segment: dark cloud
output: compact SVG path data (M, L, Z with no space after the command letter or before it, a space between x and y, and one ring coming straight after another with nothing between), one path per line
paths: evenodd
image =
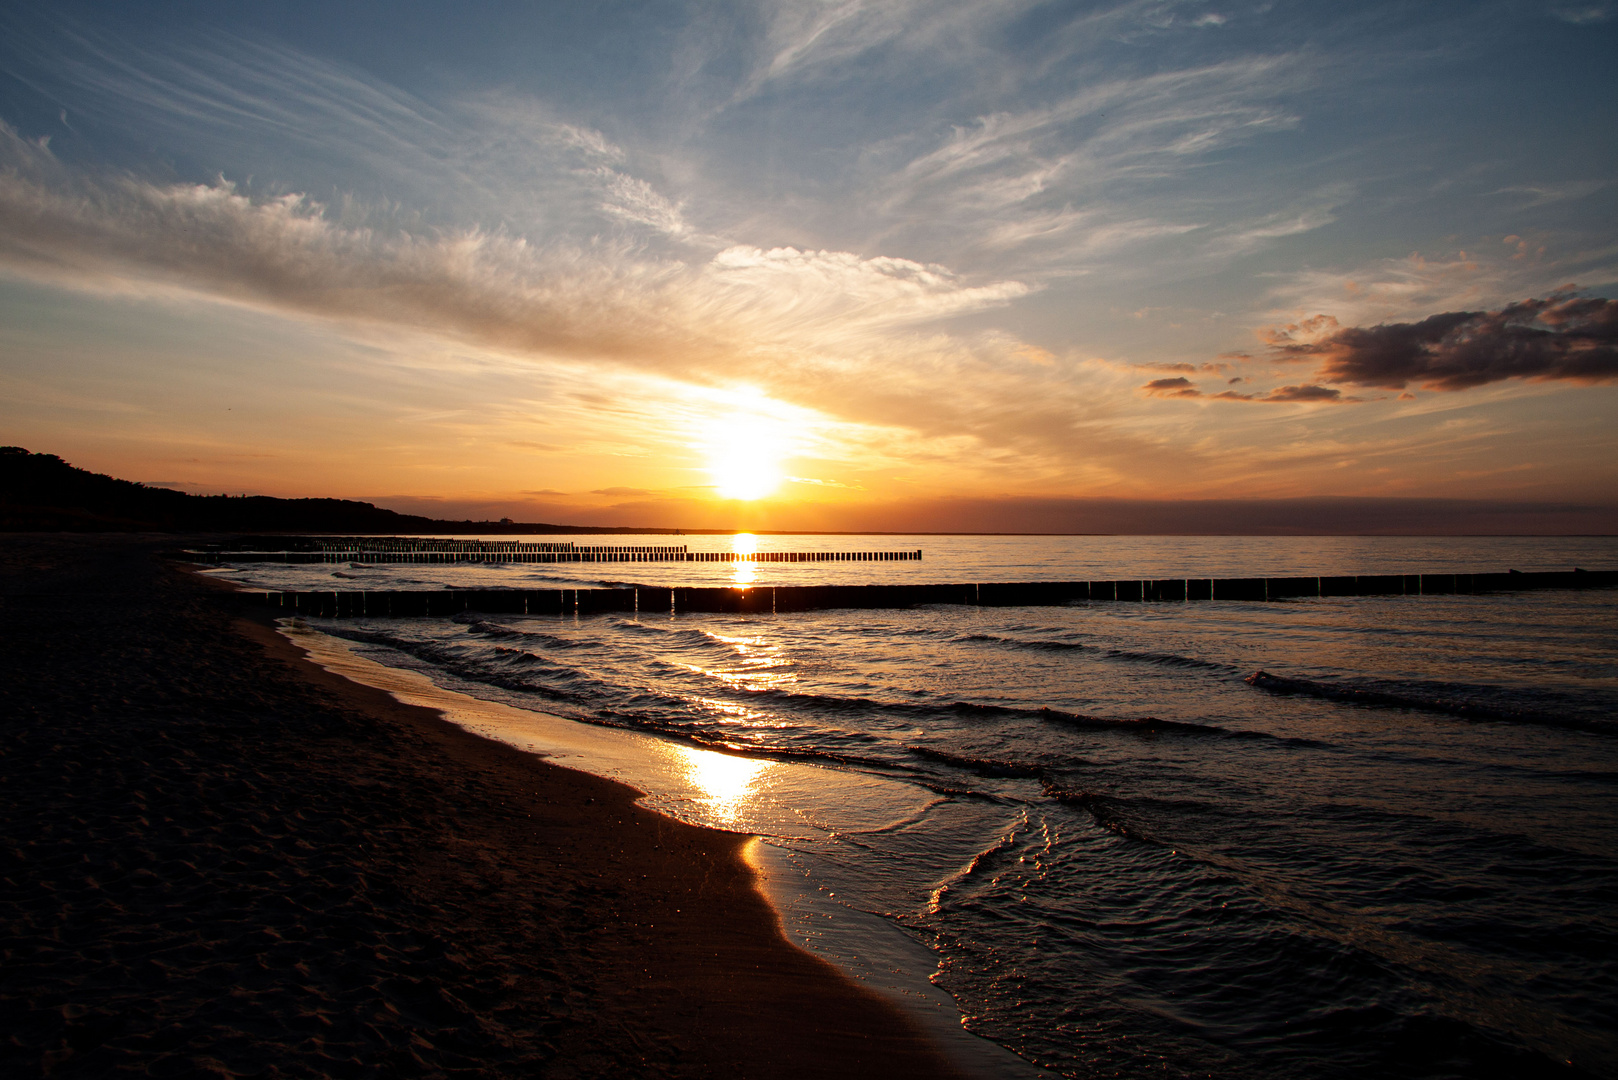
M1304 385L1302 386L1284 386L1252 399L1270 402L1333 402L1351 400L1343 398L1339 390L1318 385Z
M1575 295L1572 285L1543 299L1528 299L1491 312L1441 312L1419 322L1340 328L1325 315L1266 335L1279 358L1324 361L1316 374L1321 381L1402 390L1411 382L1432 390L1460 390L1514 378L1597 383L1618 380L1618 301Z
M1183 362L1171 363L1142 363L1134 366L1142 370L1171 372L1221 374L1229 369L1230 365L1225 363L1204 363L1199 365Z
M1317 385L1285 386L1259 394L1244 394L1229 390L1208 396L1210 400L1277 403L1343 403L1356 402L1361 399L1343 397L1339 390ZM1141 387L1149 396L1195 398L1205 396L1188 379L1177 377L1154 380ZM1237 378L1231 382L1244 381Z
M1202 395L1186 377L1173 377L1153 380L1141 387L1148 395L1166 397L1197 397Z

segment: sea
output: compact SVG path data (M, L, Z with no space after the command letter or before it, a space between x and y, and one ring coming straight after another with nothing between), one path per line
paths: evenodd
M1052 607L934 606L761 615L637 613L300 621L360 658L517 716L560 717L545 736L489 720L484 732L566 758L566 728L655 748L664 765L631 768L575 747L577 761L631 781L664 813L756 836L789 933L866 980L949 1003L952 1023L995 1046L1007 1076L1297 1078L1618 1077L1618 590L1299 599L1271 602L1075 603ZM694 551L922 550L921 561L566 565L233 564L210 570L254 589L572 588L622 584L759 586L1618 569L1618 538L791 536L675 537ZM636 543L619 535L576 543Z

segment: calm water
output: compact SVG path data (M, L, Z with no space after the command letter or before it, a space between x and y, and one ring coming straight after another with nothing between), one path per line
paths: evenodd
M831 786L846 777L847 803L776 828L763 816L734 823L769 835L815 889L900 926L934 952L938 983L957 999L970 1028L1063 1075L1301 1077L1618 1076L1618 592L1563 592L1477 597L1310 599L1264 604L1084 604L1055 608L931 608L746 617L713 615L345 621L323 624L374 657L486 698L753 755L738 775L740 798L770 760L820 764ZM1613 539L887 538L767 537L758 546L783 550L924 548L918 564L760 565L754 584L907 580L956 581L1618 568ZM540 587L579 584L576 567L256 567L228 569L230 577L270 588ZM733 580L731 567L634 565L646 584L713 584ZM1243 680L1258 669L1296 681L1294 694L1258 689ZM918 794L902 804L859 794L879 780ZM728 548L729 538L691 537L692 549Z

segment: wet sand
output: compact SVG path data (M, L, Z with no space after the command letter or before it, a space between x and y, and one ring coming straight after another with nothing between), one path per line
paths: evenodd
M634 805L634 791L490 741L307 663L295 646L205 580L160 565L151 555L174 538L0 537L0 795L6 810L0 830L0 1066L7 1075L227 1075L862 1076L943 1078L958 1075L905 1015L784 940L743 856L745 838L681 824Z

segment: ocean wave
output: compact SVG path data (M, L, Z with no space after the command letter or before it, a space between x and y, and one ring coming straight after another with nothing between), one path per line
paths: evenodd
M1172 732L1202 736L1219 736L1241 738L1257 738L1272 737L1263 732L1233 731L1222 726L1185 721L1164 720L1154 717L1124 718L1109 718L1073 713L1047 708L1042 708L1032 712L1044 719L1068 725L1103 730L1124 730L1153 733Z
M1279 694L1297 695L1364 706L1400 708L1473 720L1492 721L1611 732L1618 732L1618 725L1598 719L1550 713L1495 701L1479 700L1495 692L1486 687L1444 688L1449 694L1435 688L1415 688L1393 684L1372 684L1331 683L1276 675L1259 669L1246 677L1245 682L1256 688Z
M965 866L939 883L933 890L929 899L928 907L935 913L943 907L948 894L964 885L973 878L996 865L1015 849L1021 835L1030 825L1025 810L1021 821L1001 836L991 845L975 853Z
M652 733L705 749L763 760L788 760L859 769L888 775L909 773L905 766L885 758L822 747L812 748L773 744L755 744L739 742L725 733L710 731L655 716L619 710L604 710L585 721L602 726Z
M1055 638L1026 638L976 632L955 637L952 642L989 644L1029 650L1065 653L1083 650L1095 651L1104 658L1164 666L1230 672L1241 670L1235 665L1172 653L1115 648L1103 649L1093 644Z
M908 781L933 793L948 798L970 800L976 802L986 802L1000 804L1005 804L1008 800L1001 796L971 788L965 788L922 777L911 777Z
M1236 672L1241 669L1236 665L1169 653L1121 649L1106 649L1101 654L1109 659L1117 659L1163 666L1230 672Z
M670 642L681 648L688 647L708 648L716 651L735 652L735 644L721 635L695 627L662 627L624 619L615 621L611 624L614 630L625 634L646 636L665 642Z
M451 621L466 628L466 632L482 638L501 640L520 640L537 643L548 649L567 650L599 651L610 648L607 643L552 634L543 631L527 630L502 624L472 612L463 612L453 617Z
M586 706L595 705L610 696L611 685L579 669L553 664L551 677L543 681L511 674L480 657L467 657L464 647L412 640L392 634L349 627L332 627L327 632L343 638L394 650L426 662L458 677L512 691L533 694L552 702L564 702Z
M952 753L929 747L909 745L904 748L912 754L928 760L949 765L985 778L1041 778L1046 770L1039 766Z
M905 766L887 758L830 747L809 748L778 744L757 745L737 741L733 729L710 722L716 718L704 715L703 701L686 695L609 682L588 671L560 665L521 650L494 646L495 663L485 654L467 654L460 648L349 629L341 635L396 649L431 664L458 678L574 706L567 718L589 723L652 733L712 749L770 758L818 761L833 765L888 771L907 771ZM878 743L875 736L861 732L836 734L822 730L819 737Z
M1086 811L1099 826L1120 836L1161 847L1168 845L1137 826L1125 817L1123 801L1113 796L1090 790L1069 788L1048 779L1043 785L1044 794L1048 797Z
M823 713L869 713L876 711L892 715L925 719L943 714L969 719L1030 719L1101 730L1125 730L1139 732L1177 732L1199 735L1221 735L1237 737L1262 737L1262 733L1234 732L1218 726L1148 717L1128 718L1104 717L1068 712L1047 707L1017 706L960 700L921 702L885 701L862 696L845 697L785 690L770 687L756 690L741 688L732 691L753 700L774 701L785 707Z
M680 719L673 722L636 711L634 722L662 732L670 722L684 726L703 716L708 697L785 717L811 718L888 716L923 723L943 715L976 721L1035 721L1088 730L1233 738L1274 738L1262 732L1235 731L1216 725L1154 717L1105 717L1042 707L957 700L899 701L861 694L847 696L770 687L726 686L716 695L638 685L632 680L608 678L544 654L551 651L578 651L574 645L588 645L587 653L611 649L610 643L580 642L542 632L521 630L483 619L466 619L460 624L490 643L486 645L430 643L391 633L351 627L332 628L337 635L399 650L458 676L511 691L535 694L550 703L566 701L604 715L620 711L630 702ZM659 631L696 636L687 641L713 642L705 631ZM659 660L667 677L678 680L684 673ZM712 642L729 650L728 643Z
M998 635L979 633L957 636L953 641L960 642L983 643L1040 651L1064 652L1092 648L1082 643L1047 639L1027 639Z

